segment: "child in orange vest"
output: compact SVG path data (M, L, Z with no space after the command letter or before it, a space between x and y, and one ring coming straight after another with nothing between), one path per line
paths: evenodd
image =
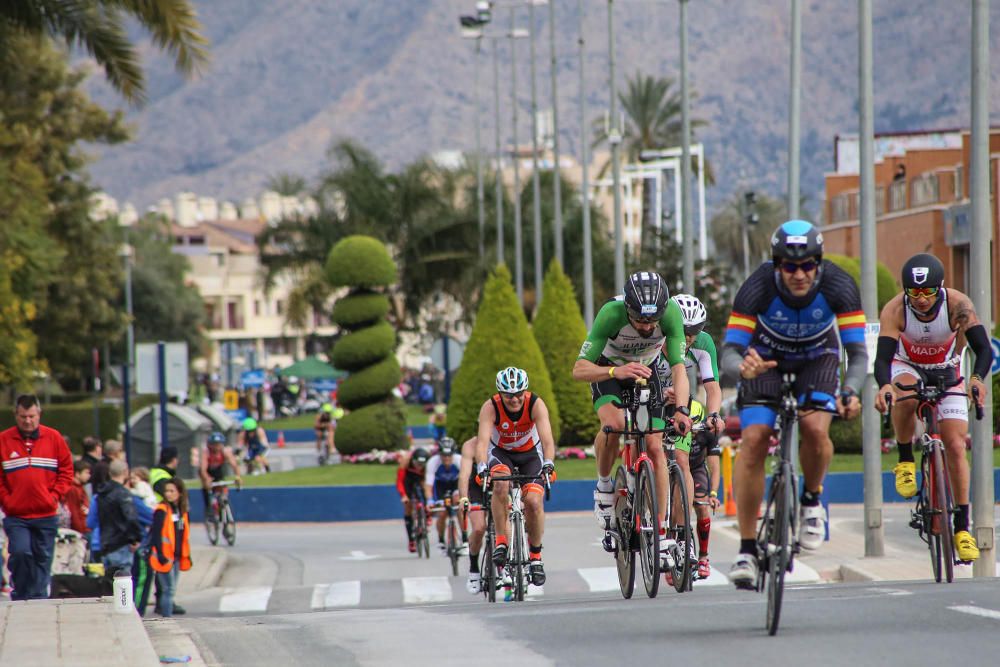
M166 481L163 487L163 500L155 509L150 538L150 565L155 572L160 593L160 612L163 617L173 616L173 600L180 571L188 571L191 567L189 536L188 503L187 494L182 480L175 477Z

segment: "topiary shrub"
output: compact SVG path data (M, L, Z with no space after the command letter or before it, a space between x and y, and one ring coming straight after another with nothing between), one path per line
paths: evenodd
M350 292L333 307L333 321L347 333L336 342L331 354L335 365L351 372L338 386L338 402L351 412L338 424L337 447L343 453L354 454L379 449L391 450L405 447L405 418L391 393L401 380L401 371L394 353L396 337L392 328L384 319L389 307L388 298L380 292L397 281L396 267L384 245L375 238L363 236L351 236L343 239L331 249L326 262L326 277L334 287L350 287Z
M338 423L336 434L336 445L339 452L345 455L362 453L376 449L392 450L405 448L407 444L405 429L406 420L399 401L389 401L364 406L345 415Z
M506 266L500 264L487 280L470 338L463 354L461 365L453 381L448 413L448 432L458 443L474 436L477 430L479 412L483 403L496 393L495 380L498 371L508 366L515 366L525 370L529 377L529 390L539 395L549 408L554 437L558 442L560 421L558 405L541 351L530 330L511 283L511 276Z
M354 330L354 335L348 337L334 348L332 361L336 368L348 371L354 371L365 367L381 360L392 354L396 346L396 332L389 323L383 320L374 325Z
M599 428L600 422L592 405L589 385L572 379L572 372L581 344L587 336L587 329L576 300L574 288L557 260L553 260L545 276L543 291L544 296L532 325L532 332L541 350L552 381L554 393L559 407L561 434L559 444L566 445L591 443Z
M876 278L878 309L880 314L882 309L899 291L899 286L891 271L881 262L877 262ZM860 290L861 282L860 259L836 254L827 254L823 256L848 273L857 283Z
M339 299L334 305L331 315L331 320L336 324L342 327L355 327L370 324L384 318L390 310L389 300L386 295L379 293L367 293L360 291L350 296Z

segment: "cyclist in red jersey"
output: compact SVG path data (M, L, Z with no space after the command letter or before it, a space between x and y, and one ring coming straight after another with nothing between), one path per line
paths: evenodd
M507 476L517 467L521 475L536 476L553 475L555 446L547 407L541 398L527 391L528 377L524 370L509 366L498 373L496 379L497 393L484 403L480 411L477 441L477 469L481 476L488 468L490 475ZM531 581L536 586L543 585L546 578L541 556L544 527L543 487L537 481L522 485L526 527L528 536ZM493 560L499 568L506 565L508 550L508 518L509 482L498 482L493 485L492 511L497 534Z
M416 545L414 534L413 512L415 504L411 501L424 494L423 486L429 454L427 450L422 447L417 447L411 451L403 453L399 458L396 486L404 511L404 521L408 539L408 550L412 553L416 552ZM426 496L423 502L427 502Z
M211 483L215 481L222 481L226 476L226 469L227 463L234 476L238 486L242 484L238 461L231 447L226 446L226 436L220 432L214 432L208 437L207 446L202 452L199 467L199 476L202 482L202 492L204 500L204 506L208 509L210 502Z

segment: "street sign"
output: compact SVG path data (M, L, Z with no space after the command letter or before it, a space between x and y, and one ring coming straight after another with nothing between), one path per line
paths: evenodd
M339 381L331 379L320 379L318 380L310 381L309 384L315 391L326 394L337 389Z
M431 360L435 367L445 370L444 347L445 340L448 344L448 370L456 370L460 365L464 350L464 345L450 337L443 337L435 340L432 345L430 353Z
M868 357L868 365L867 374L874 374L874 365L877 348L877 342L880 331L880 322L867 322L865 326L865 339Z
M261 369L244 371L241 375L240 380L241 385L246 388L259 388L263 386L265 382L265 371Z
M239 395L237 391L232 389L228 389L224 391L224 399L223 401L225 410L237 410L239 407Z
M188 389L188 348L185 342L165 343L165 357L166 393L171 394L185 393ZM136 392L140 394L159 394L159 379L157 349L157 343L141 343L136 345Z
M1000 339L991 336L991 344L993 357L991 371L992 375L1000 372Z

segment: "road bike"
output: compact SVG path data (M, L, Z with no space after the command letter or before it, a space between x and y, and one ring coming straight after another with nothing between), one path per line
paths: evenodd
M483 505L487 521L483 553L481 559L481 574L483 591L489 602L496 602L496 591L502 586L506 584L504 574L509 578L513 601L523 601L527 592L530 561L522 498L522 484L542 479L545 492L545 499L549 500L551 484L547 474L535 475L520 475L516 466L510 475L490 475L484 485L484 500ZM510 482L508 523L510 535L510 548L506 568L498 568L493 561L492 555L496 545L496 529L492 512L493 482Z
M664 431L652 428L651 415L659 404L659 397L655 397L645 378L639 378L632 384L622 388L622 407L626 423L620 432L607 425L602 429L606 436L613 434L621 436L623 443L622 462L615 472L613 519L614 525L606 522L603 544L606 551L614 553L621 592L625 599L631 599L634 588L637 552L647 597L654 598L658 592L660 568L660 539L655 478L652 461L647 454L646 436Z
M921 485L916 497L916 506L911 512L910 526L918 531L920 538L928 545L935 582L939 583L944 579L948 584L954 580L954 565L966 563L955 555L953 518L956 511L945 450L938 428L937 408L940 401L949 396L967 397L964 392L947 391L965 381L960 375L950 379L942 376L931 379L917 369L918 375L917 383L904 385L899 383L893 383L899 390L915 392L896 401L914 400L918 403L916 412L925 427L920 439L921 459ZM884 418L887 424L891 421L892 394L886 394L887 411ZM976 419L982 419L984 409L976 403ZM978 399L978 391L974 389L973 398Z
M676 443L685 436L675 431L672 422L664 433L663 446L666 454L669 479L666 514L667 528L666 536L668 543L665 550L666 572L670 575L668 579L677 592L691 591L697 574L697 559L692 560L694 538L691 519L691 510L685 476L675 457ZM691 425L690 433L692 437L708 428L704 422L696 422Z
M462 553L463 542L462 537L462 529L460 525L457 507L449 494L444 500L440 501L431 508L431 513L444 512L446 517L445 522L445 538L446 554L450 561L453 576L459 576L459 564Z
M418 483L415 488L415 496L412 500L413 534L413 538L416 545L417 558L423 557L430 558L429 534L428 524L429 525L428 509L423 491Z
M212 545L218 545L220 533L229 546L234 546L236 539L236 520L229 501L227 488L236 484L232 481L212 481L210 492L210 504L205 511L205 524L209 540Z
M332 427L328 424L327 426L315 428L317 443L317 451L318 465L323 466L330 462L334 450L330 441L331 440L329 431Z

